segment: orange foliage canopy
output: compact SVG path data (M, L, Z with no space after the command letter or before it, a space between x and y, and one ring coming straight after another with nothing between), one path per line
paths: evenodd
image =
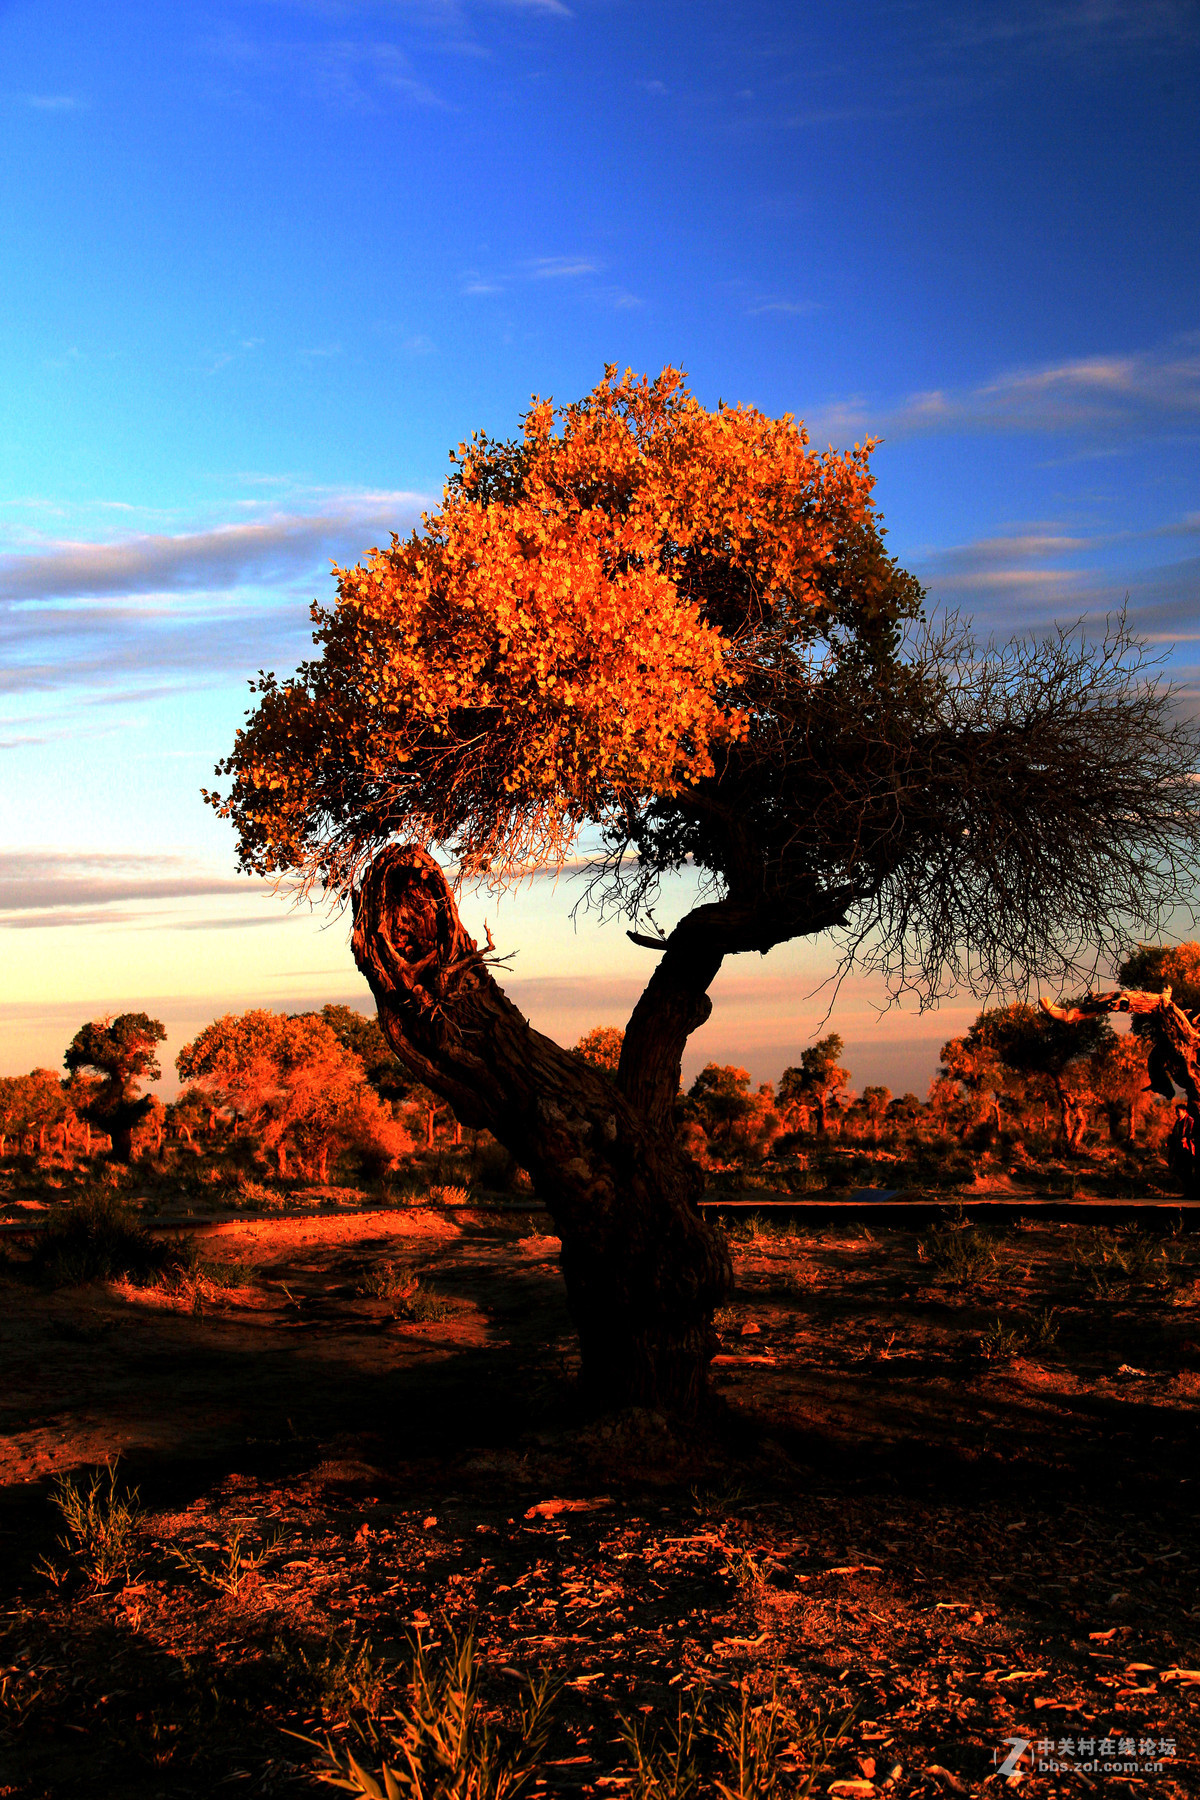
M872 530L869 447L817 455L792 417L772 419L749 407L702 408L671 368L653 381L610 369L589 396L560 410L535 398L519 441L499 444L478 434L460 449L441 509L424 517L424 530L338 573L337 605L312 609L322 656L288 681L259 677L257 708L218 773L233 777L229 794L206 797L237 824L243 865L263 873L294 869L343 886L374 848L397 834L446 848L468 872L505 877L529 863L562 860L584 821L613 822L650 798L679 795L714 772L714 750L742 739L779 667L812 649L837 587L829 572L848 541Z
M328 1022L316 1015L287 1016L256 1008L242 1015L226 1015L213 1022L179 1053L175 1064L183 1082L194 1082L247 1119L265 1147L277 1155L280 1176L287 1175L289 1155L298 1155L320 1179L324 1178L330 1153L352 1142L368 1145L385 1161L412 1145L369 1086L361 1059L342 1044Z

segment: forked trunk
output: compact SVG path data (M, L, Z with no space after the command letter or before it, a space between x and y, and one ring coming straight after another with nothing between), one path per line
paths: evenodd
M719 963L663 957L630 1023L622 1066L616 1081L533 1029L494 981L484 956L465 932L442 871L426 852L412 846L379 853L355 894L353 951L377 1002L381 1024L400 1061L471 1127L486 1127L527 1168L560 1236L568 1301L580 1338L584 1398L599 1409L640 1403L694 1416L703 1404L715 1341L711 1315L731 1287L731 1267L723 1237L705 1223L698 1208L703 1176L677 1145L673 1111L682 1045L710 1008L703 991Z

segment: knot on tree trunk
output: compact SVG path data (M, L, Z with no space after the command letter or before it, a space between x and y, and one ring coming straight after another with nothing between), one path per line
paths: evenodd
M353 897L353 954L374 990L384 989L395 1011L411 1008L424 1016L427 1027L439 1018L448 1030L455 1029L447 1004L451 997L488 978L482 954L460 921L445 875L432 856L416 844L388 847L378 853L363 875Z

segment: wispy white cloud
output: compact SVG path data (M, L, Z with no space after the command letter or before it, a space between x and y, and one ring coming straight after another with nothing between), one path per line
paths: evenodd
M1112 551L1122 540L1080 536L1042 523L927 553L909 564L928 590L929 604L973 615L981 628L1007 635L1010 631L1044 626L1055 620L1080 618L1096 623L1126 607L1135 630L1150 641L1166 646L1191 640L1200 632L1200 555L1165 565L1128 569L1112 563Z
M82 104L78 97L70 94L31 94L21 96L25 105L34 110L50 112L63 112L77 110Z
M196 533L140 535L111 542L52 542L37 551L0 555L0 602L156 593L189 589L227 589L251 581L263 581L311 569L323 550L365 531L380 529L407 531L415 522L427 499L412 492L366 496L337 510L311 515L284 515L262 522L232 524Z
M781 299L766 299L750 305L746 309L747 315L752 317L770 314L797 316L805 316L819 310L819 303L812 301Z
M354 111L375 112L388 99L399 99L426 109L451 110L441 95L417 74L405 49L383 37L331 37L286 41L227 28L207 46L213 58L232 73L253 74L258 85L265 76L288 88L292 94L303 94L325 104Z
M1200 23L1193 0L1062 0L1057 4L1047 4L1045 0L1003 0L1003 4L978 4L954 13L947 22L948 41L967 47L1008 45L1071 51L1077 54L1104 48L1118 50L1136 45L1169 47L1195 41Z
M315 514L291 514L178 535L144 534L106 542L51 542L0 557L0 691L11 695L90 690L107 704L174 691L181 684L232 678L259 666L294 666L309 649L308 603L316 591L331 595L327 559L353 563L372 545L412 529L427 499L413 493L351 495Z
M586 301L622 310L643 305L641 298L619 284L592 280L604 272L605 264L601 260L586 254L541 255L499 271L483 272L474 268L465 271L459 291L465 297L488 297L504 294L529 283L551 281L579 284L578 295Z
M116 903L195 899L217 895L247 897L267 891L262 883L215 874L178 855L20 850L0 852L0 923L16 923L21 915L35 916L42 922L79 923L81 911L94 918L96 908L105 908L102 917L111 917L110 908Z
M1091 356L1005 373L971 388L918 391L898 403L872 403L861 397L840 401L818 410L808 422L814 440L839 442L871 435L893 438L966 432L1014 431L1034 433L1141 434L1200 427L1200 334L1193 334L1161 350Z
M592 275L600 271L601 264L579 256L547 256L533 259L526 265L526 272L534 279L571 279Z

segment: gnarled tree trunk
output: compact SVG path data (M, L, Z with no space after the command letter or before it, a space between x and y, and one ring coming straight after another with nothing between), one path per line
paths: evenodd
M581 1340L583 1396L597 1408L647 1404L693 1415L702 1407L715 1340L711 1315L731 1287L731 1267L723 1237L704 1222L697 1205L703 1176L677 1145L674 1112L683 1044L711 1008L705 991L722 959L709 922L675 933L631 1019L616 1081L534 1030L493 979L485 956L465 932L441 868L423 849L388 847L371 862L355 893L353 951L377 1002L381 1024L400 1061L468 1126L488 1128L529 1171L560 1236L568 1301Z
M1186 1197L1200 1196L1200 1029L1189 1014L1173 1002L1170 986L1158 994L1133 989L1089 995L1071 1008L1059 1007L1043 999L1040 1004L1053 1017L1069 1022L1103 1013L1124 1012L1144 1019L1151 1043L1148 1061L1149 1088L1168 1099L1176 1099L1175 1088L1180 1089L1184 1098L1168 1143L1168 1162Z

